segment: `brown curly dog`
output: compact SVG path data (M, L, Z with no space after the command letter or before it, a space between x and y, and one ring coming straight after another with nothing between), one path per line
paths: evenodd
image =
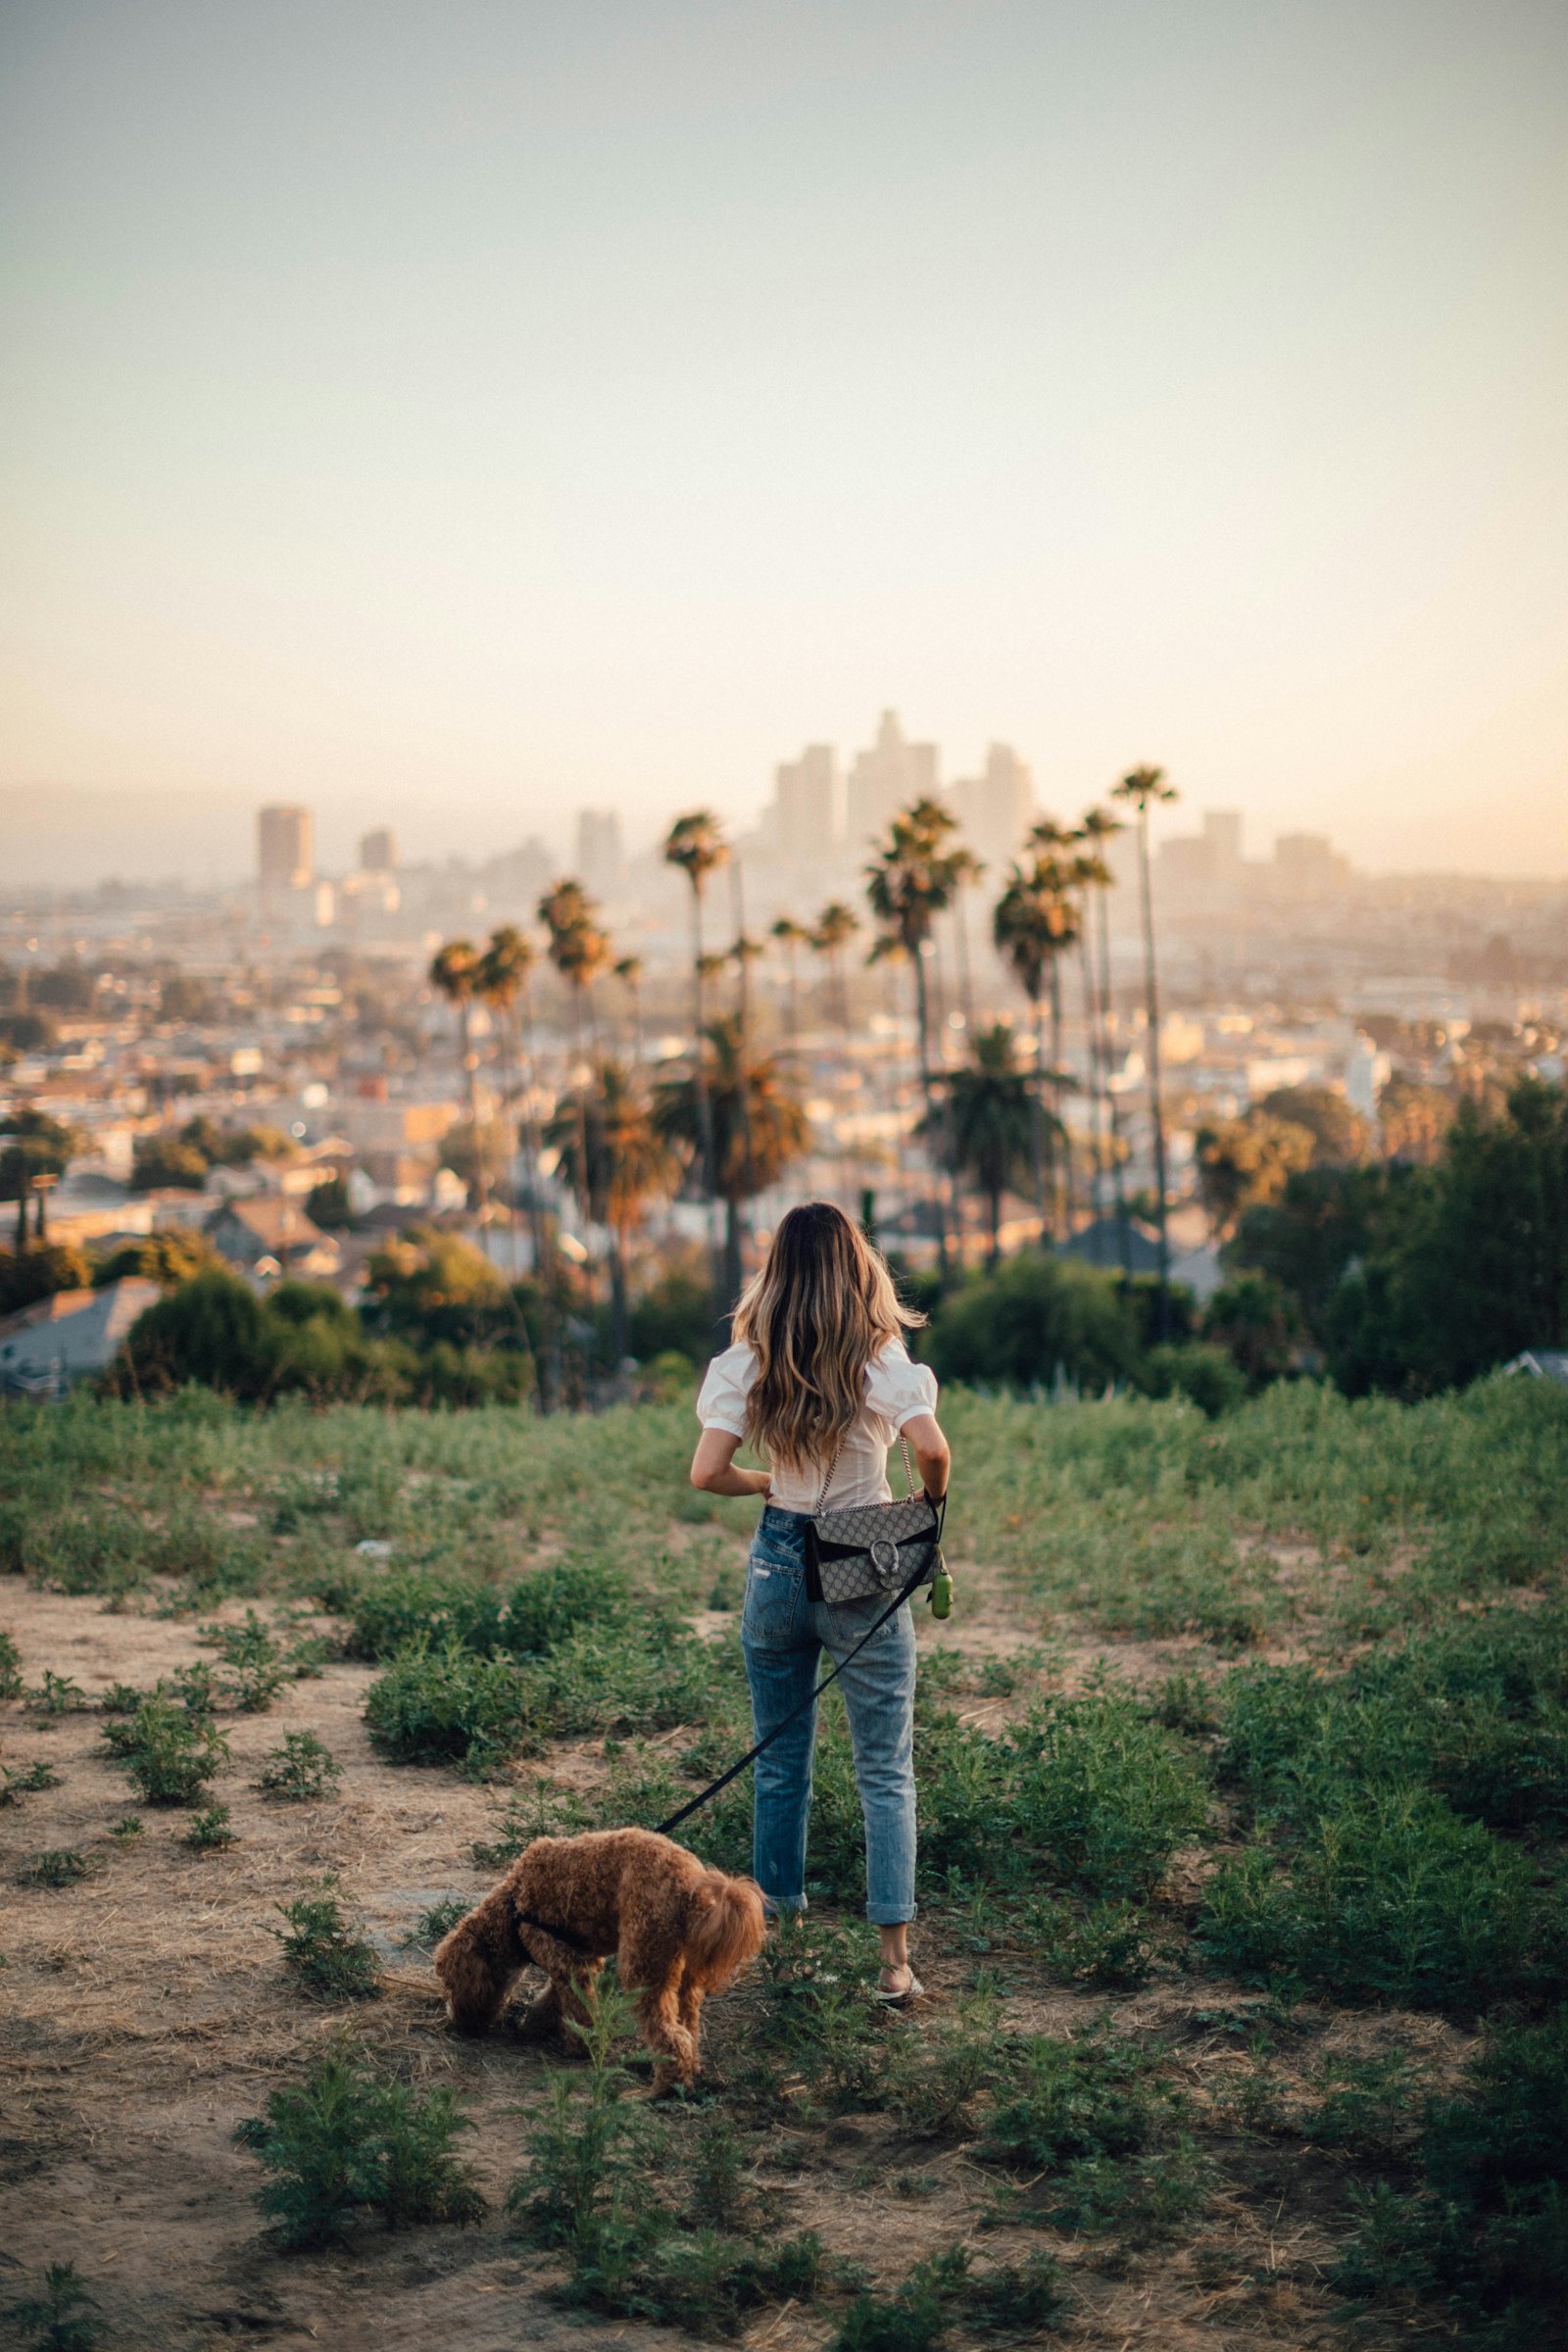
M699 2070L699 2018L704 1995L721 1989L765 1941L762 1900L755 1882L709 1869L673 1840L649 1831L625 1829L532 1840L503 1880L440 1943L433 1956L454 2025L463 2033L481 2034L497 2020L514 1977L530 1960L546 1973L550 1988L529 2016L530 2030L586 2015L575 1987L593 1983L608 1956L615 1955L622 1984L637 1991L638 2025L656 2059L655 2091L691 2081Z

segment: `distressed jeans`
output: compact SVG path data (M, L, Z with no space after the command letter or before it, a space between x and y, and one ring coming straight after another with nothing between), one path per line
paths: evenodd
M916 1836L912 1744L916 1643L907 1602L850 1663L836 1684L846 1701L866 1841L867 1919L880 1926L913 1919ZM806 1592L805 1517L770 1506L765 1507L751 1548L742 1625L743 1649L752 1698L755 1738L760 1740L805 1699L821 1674L823 1649L836 1662L846 1656L887 1604L883 1595L834 1606L809 1601ZM754 1768L754 1874L770 1909L804 1910L807 1836L811 1794L816 1707L812 1704L758 1759Z

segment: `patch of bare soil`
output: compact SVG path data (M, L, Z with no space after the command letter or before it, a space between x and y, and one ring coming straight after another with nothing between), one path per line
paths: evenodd
M103 1744L96 1708L43 1720L15 1701L0 1711L5 1764L51 1763L61 1782L0 1810L0 2028L7 2086L0 2126L0 2306L12 2302L50 2261L74 2261L104 2306L106 2344L131 2352L250 2344L363 2352L666 2345L685 2339L644 2325L572 2319L548 2300L549 2272L519 2261L501 2209L549 2055L513 2033L466 2043L448 2033L426 1951L405 1941L437 1898L482 1891L470 1842L492 1833L496 1796L448 1772L386 1768L370 1751L361 1715L371 1669L338 1662L289 1689L269 1714L222 1718L233 1759L211 1792L231 1808L236 1846L204 1856L181 1843L190 1814L141 1806ZM901 2140L887 2116L868 2114L807 2130L786 2124L764 2142L753 2175L778 2235L810 2227L887 2282L960 2236L1012 2260L1044 2242L1066 2262L1080 2299L1065 2340L1082 2345L1240 2352L1330 2341L1327 2223L1345 2202L1333 2162L1282 2146L1278 2180L1262 2191L1227 2175L1191 2244L1116 2263L1102 2244L1018 2227L987 2228L997 2183L956 2149ZM285 2257L268 2246L253 2200L260 2173L232 2134L321 2045L345 2034L417 2079L457 2088L477 2125L468 2141L490 2208L479 2228L363 2233L345 2253ZM47 1668L74 1679L92 1701L114 1681L144 1686L203 1656L191 1622L121 1612L6 1583L0 1609L34 1686ZM301 1997L281 1969L277 1907L328 1875L373 1934L386 1969L380 2000L325 2010ZM1122 2030L1185 2034L1196 2100L1209 2105L1237 2067L1236 2036L1198 2019L1223 1992L1173 1978L1114 2006ZM1051 1986L1023 1950L995 1953L1009 2026L1057 2033L1104 2013L1106 2000ZM262 1759L291 1729L316 1732L344 1768L336 1792L318 1803L281 1804L253 1788ZM961 1617L920 1635L960 1646L967 1657L1007 1656L1031 1642L995 1579L966 1571ZM921 1928L915 1951L931 2000L891 2030L921 2033L966 1989L974 1959ZM739 2068L760 1996L755 1978L709 2007L706 2042L714 2075ZM743 2341L784 2352L826 2344L831 2315L789 2305L759 2317ZM89 1876L57 1891L19 1882L30 1856L70 1848L88 1859ZM564 1780L596 1775L595 1742L574 1742L552 1759ZM130 1842L110 1833L131 1811L145 1827ZM695 2143L701 2109L672 2118ZM1103 1649L1126 1672L1127 1644Z

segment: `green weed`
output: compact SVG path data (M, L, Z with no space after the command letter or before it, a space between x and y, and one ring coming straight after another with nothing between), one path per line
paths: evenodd
M230 1825L230 1807L220 1803L194 1816L181 1841L198 1852L224 1851L237 1842L237 1835Z
M127 1720L107 1723L103 1737L144 1802L155 1806L190 1804L197 1800L228 1757L228 1741L207 1717L160 1690L141 1700Z
M21 1882L58 1890L77 1883L91 1874L94 1867L92 1859L76 1849L47 1849L28 1858L17 1873Z
M59 1786L61 1776L44 1759L37 1759L25 1767L0 1767L0 1806L8 1806L19 1801L22 1796Z
M393 2230L434 2223L467 2224L480 2218L484 2202L454 2145L459 2133L472 2128L451 2091L439 2088L423 2093L365 2073L340 2054L330 2053L319 2059L300 2085L270 2094L265 2116L245 2121L235 2135L270 2176L257 2197L276 2244L288 2251L308 2250L342 2242L354 2218L362 2212L378 2212Z
M465 1918L473 1906L469 1900L461 1896L451 1896L440 1900L420 1914L406 1941L431 1949Z
M0 1701L20 1696L24 1689L24 1683L21 1668L20 1654L13 1636L8 1632L0 1629Z
M300 1802L321 1798L341 1777L342 1768L319 1739L308 1730L287 1733L281 1744L270 1752L256 1781L257 1789L285 1801Z
M1134 1990L1148 1981L1159 1948L1147 1911L1122 1898L1076 1905L1071 1899L1048 1895L1036 1898L1025 1917L1042 1965L1060 1983L1109 1990Z
M280 1936L285 1966L304 1990L319 2000L378 1998L381 1990L380 1966L372 1946L347 1924L328 1879L318 1895L300 1897L278 1908L288 1925L288 1933Z
M138 1815L126 1814L112 1826L110 1834L118 1840L128 1845L144 1834L144 1826Z
M6 2315L20 2333L26 2331L30 2352L91 2352L99 2339L99 2323L91 2316L101 2308L73 2264L49 2264L44 2273L41 2292L12 2305Z
M59 1676L50 1670L45 1670L40 1689L24 1693L30 1712L48 1717L55 1717L83 1709L87 1702L81 1689L72 1678Z
M979 2152L988 2161L1035 2176L1076 2161L1118 2159L1145 2151L1162 2119L1166 2105L1159 2086L1150 2081L1151 2059L1136 2047L1097 2030L1064 2041L1037 2034L1017 2044L1007 2080L999 2091Z

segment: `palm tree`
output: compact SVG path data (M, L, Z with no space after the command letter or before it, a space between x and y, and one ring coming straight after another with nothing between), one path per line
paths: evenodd
M597 906L579 881L563 878L541 898L536 913L547 929L549 957L569 990L573 1015L574 1048L579 1059L582 1052L582 1022L585 1005L591 1014L590 988L611 962L612 951L609 937L599 926Z
M590 1085L574 1089L574 1100L561 1104L546 1130L591 1218L610 1229L612 1342L617 1362L628 1353L627 1268L631 1236L644 1220L650 1203L674 1192L681 1172L674 1152L657 1128L635 1075L619 1062L609 1058L600 1064Z
M1060 1006L1059 958L1073 937L1073 910L1067 894L1062 860L1038 853L1014 863L993 914L993 937L1030 1002L1035 1039L1037 1115L1033 1126L1036 1204L1044 1232L1047 1216L1047 1141L1054 1192L1060 1192L1054 1180L1058 1159L1065 1157L1065 1130L1058 1112L1045 1113L1045 1091L1060 1085ZM1045 1022L1049 982L1052 1032L1049 1050Z
M983 862L968 848L959 848L955 854L956 868L954 909L959 991L966 1032L973 1031L974 1009L966 916L966 891L978 883L985 870Z
M1109 941L1108 897L1114 878L1102 854L1112 838L1126 828L1109 809L1096 806L1087 810L1081 827L1099 870L1092 880L1096 904L1096 948L1097 983L1095 990L1100 1065L1107 1114L1108 1138L1119 1260L1124 1277L1131 1275L1130 1233L1125 1187L1124 1155L1117 1097L1110 1084L1111 1033L1113 1014Z
M470 1131L473 1139L477 1207L481 1234L488 1214L488 1180L483 1138L480 1122L476 1057L471 1039L471 1006L480 987L481 958L470 942L461 939L444 944L433 957L427 974L432 985L457 1007Z
M810 1130L806 1110L784 1082L775 1059L751 1053L736 1017L731 1015L710 1023L703 1035L706 1092L700 1099L695 1074L664 1080L656 1091L653 1119L661 1137L694 1162L702 1151L701 1099L708 1102L714 1147L717 1190L726 1206L724 1279L726 1302L732 1306L742 1284L742 1217L745 1203L778 1182L786 1168L808 1149Z
M972 1038L970 1064L954 1072L948 1082L952 1151L956 1165L971 1175L987 1202L989 1226L988 1263L994 1268L1000 1259L1001 1202L1004 1192L1020 1190L1030 1172L1039 1098L1018 1060L1011 1027L1000 1021Z
M726 862L729 853L717 818L708 809L696 809L676 818L665 839L662 854L665 861L684 872L691 891L693 990L693 1065L701 1132L700 1152L703 1189L707 1198L714 1199L716 1191L713 1127L707 1101L707 1076L703 1044L705 1024L704 989L705 969L702 929L703 893L710 875Z
M937 1106L931 1058L930 1012L926 965L934 919L950 906L962 871L965 853L946 845L956 829L956 820L940 802L926 795L896 816L874 860L865 869L867 902L881 928L880 950L884 954L900 953L910 960L914 973L920 1080L929 1133L937 1134ZM947 1224L940 1184L935 1189L939 1261L945 1277L949 1270Z
M516 1101L515 1048L516 1002L525 988L537 954L533 943L513 924L498 925L479 958L476 991L496 1016L502 1046L504 1118ZM535 1198L534 1173L537 1163L537 1145L531 1135L531 1111L525 1113L529 1166L529 1206L536 1272L543 1266L541 1226ZM514 1149L516 1139L508 1120L510 1148ZM514 1195L510 1206L515 1212Z
M1151 1114L1158 1247L1158 1339L1167 1337L1169 1329L1169 1267L1164 1133L1162 1116L1157 970L1152 902L1149 827L1150 807L1172 803L1179 797L1159 766L1144 764L1127 773L1112 790L1111 797L1137 809L1141 908L1143 921Z
M1097 1264L1102 1262L1103 1229L1103 1158L1101 1053L1089 891L1110 885L1111 873L1094 846L1096 834L1087 817L1075 831L1075 839L1092 845L1072 858L1069 871L1074 897L1075 939L1079 950L1079 972L1085 1031L1086 1095L1090 1129L1090 1198L1093 1257Z
M841 902L831 901L823 907L808 938L812 951L822 955L827 961L836 1018L842 1029L848 1030L849 1016L842 955L843 949L860 928L859 918L853 908Z
M627 990L631 1001L633 1029L633 1067L640 1067L643 1057L643 1034L641 990L644 968L642 959L634 955L628 955L617 960L613 966L613 975Z
M798 1027L798 962L800 947L812 944L812 934L789 915L779 917L771 926L771 938L785 950L788 976L787 1034L792 1043L795 1039Z

